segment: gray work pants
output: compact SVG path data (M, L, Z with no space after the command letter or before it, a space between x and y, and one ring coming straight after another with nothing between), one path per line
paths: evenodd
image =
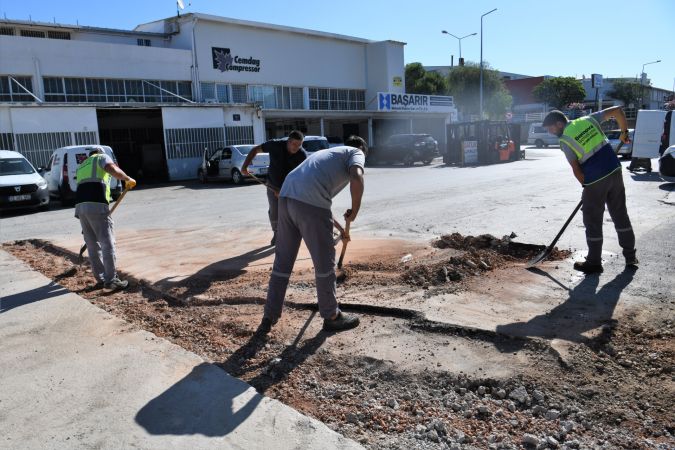
M275 234L277 233L278 223L278 203L279 199L275 196L275 191L267 187L267 195L269 207L268 211L268 215L270 223L272 229Z
M320 315L324 318L330 318L339 311L336 296L335 253L332 230L333 229L332 214L330 210L313 206L293 199L281 197L279 201L279 219L274 263L269 285L265 307L265 316L275 322L281 317L285 295L291 274L299 249L303 239L310 253L314 265L317 295Z
M113 228L114 224L112 219L107 212L79 212L79 218L82 228L84 238L87 248L93 274L97 281L107 283L111 281L117 276L116 271L115 241Z
M626 204L625 190L621 170L617 171L604 179L584 187L582 198L583 206L583 220L585 227L588 250L587 263L592 264L601 264L601 259L603 240L603 218L606 205L615 227L618 237L619 243L623 250L623 254L626 259L635 258L635 237L627 211Z

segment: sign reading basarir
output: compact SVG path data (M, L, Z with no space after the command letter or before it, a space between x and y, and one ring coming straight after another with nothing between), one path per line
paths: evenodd
M452 96L443 96L412 94L388 93L379 92L378 95L378 111L421 112L433 112L450 113L455 110Z
M212 47L213 68L221 71L222 72L228 71L247 72L260 72L261 65L261 61L252 57L242 57L238 55L233 56L229 48L224 48Z

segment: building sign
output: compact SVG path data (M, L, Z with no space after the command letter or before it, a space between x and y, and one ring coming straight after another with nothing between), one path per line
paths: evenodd
M394 76L396 77L393 77L393 85L396 87L402 87L403 83L402 77L398 76Z
M601 88L603 84L603 76L600 74L592 74L591 76L592 84L592 88Z
M261 61L252 57L242 57L238 55L233 56L229 48L224 48L212 47L213 68L221 71L222 72L230 71L243 72L260 72L261 65Z
M478 164L478 141L463 141L462 144L463 160L463 164Z
M378 111L387 112L428 112L451 113L455 112L453 97L449 96L440 96L413 94L383 93L381 91L378 95Z

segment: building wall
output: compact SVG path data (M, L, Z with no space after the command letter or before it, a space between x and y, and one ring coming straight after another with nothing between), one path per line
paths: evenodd
M75 41L5 36L0 36L0 74L25 75L33 75L34 86L41 76L148 79L171 80L191 80L191 51L83 41Z
M377 109L376 97L378 92L384 92L405 93L405 85L404 45L400 43L388 41L378 42L368 44L366 48L366 109L374 110ZM394 85L394 77L400 77L402 84L399 86Z

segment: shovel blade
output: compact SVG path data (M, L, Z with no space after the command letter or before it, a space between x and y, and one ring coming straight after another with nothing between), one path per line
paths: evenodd
M536 256L529 261L528 262L526 266L527 269L531 268L535 266L546 259L550 254L550 249L546 248Z

